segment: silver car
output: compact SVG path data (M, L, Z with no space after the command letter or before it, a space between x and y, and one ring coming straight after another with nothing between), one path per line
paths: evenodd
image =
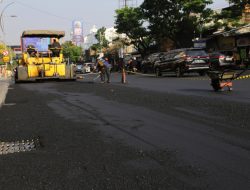
M217 68L230 67L235 65L234 57L233 56L233 52L231 51L222 51L218 52L214 52L210 54L209 55L210 59L211 67L215 69Z

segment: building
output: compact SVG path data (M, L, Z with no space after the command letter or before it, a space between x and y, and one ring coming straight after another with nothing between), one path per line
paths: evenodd
M88 33L84 38L83 49L85 50L89 50L91 46L97 43L98 43L98 41L95 36L97 33L97 29L95 25L91 28L89 35Z
M105 35L105 39L110 43L112 44L113 40L117 39L119 36L119 34L117 33L115 28L113 27L109 28L107 28L104 35Z
M235 28L230 29L232 30L227 31L223 28L213 33L214 34L209 36L205 39L202 39L203 47L207 49L209 51L232 51L239 54L242 62L244 62L249 61L250 43L250 6L248 3L243 11L242 9L242 17L240 21L241 22L242 26ZM238 7L231 6L233 7L229 7L225 8L225 10L229 10L229 9L233 10L237 8ZM236 10L239 12L236 14L241 15L240 10Z
M75 20L74 22L73 20L72 27L72 37L71 41L77 46L81 47L84 41L83 34L83 25L81 21L79 21Z

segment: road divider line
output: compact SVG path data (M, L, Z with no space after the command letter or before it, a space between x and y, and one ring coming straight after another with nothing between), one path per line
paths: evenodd
M235 79L236 80L250 79L250 75L245 75L241 76Z
M152 74L148 74L136 72L131 71L127 71L125 72L138 75L145 76L151 76L152 77L156 75Z

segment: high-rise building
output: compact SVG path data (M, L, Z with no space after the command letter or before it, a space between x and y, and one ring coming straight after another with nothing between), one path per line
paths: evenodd
M72 29L72 42L77 46L82 46L83 42L84 42L83 33L83 25L81 21L79 21L75 20L74 22L73 20Z

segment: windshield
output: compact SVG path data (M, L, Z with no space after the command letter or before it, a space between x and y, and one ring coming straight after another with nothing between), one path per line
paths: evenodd
M44 51L48 51L48 46L50 43L50 38L48 37L24 37L23 39L22 37L22 42L23 50L27 50L26 49L29 45L33 45L37 50L38 51L40 52Z

